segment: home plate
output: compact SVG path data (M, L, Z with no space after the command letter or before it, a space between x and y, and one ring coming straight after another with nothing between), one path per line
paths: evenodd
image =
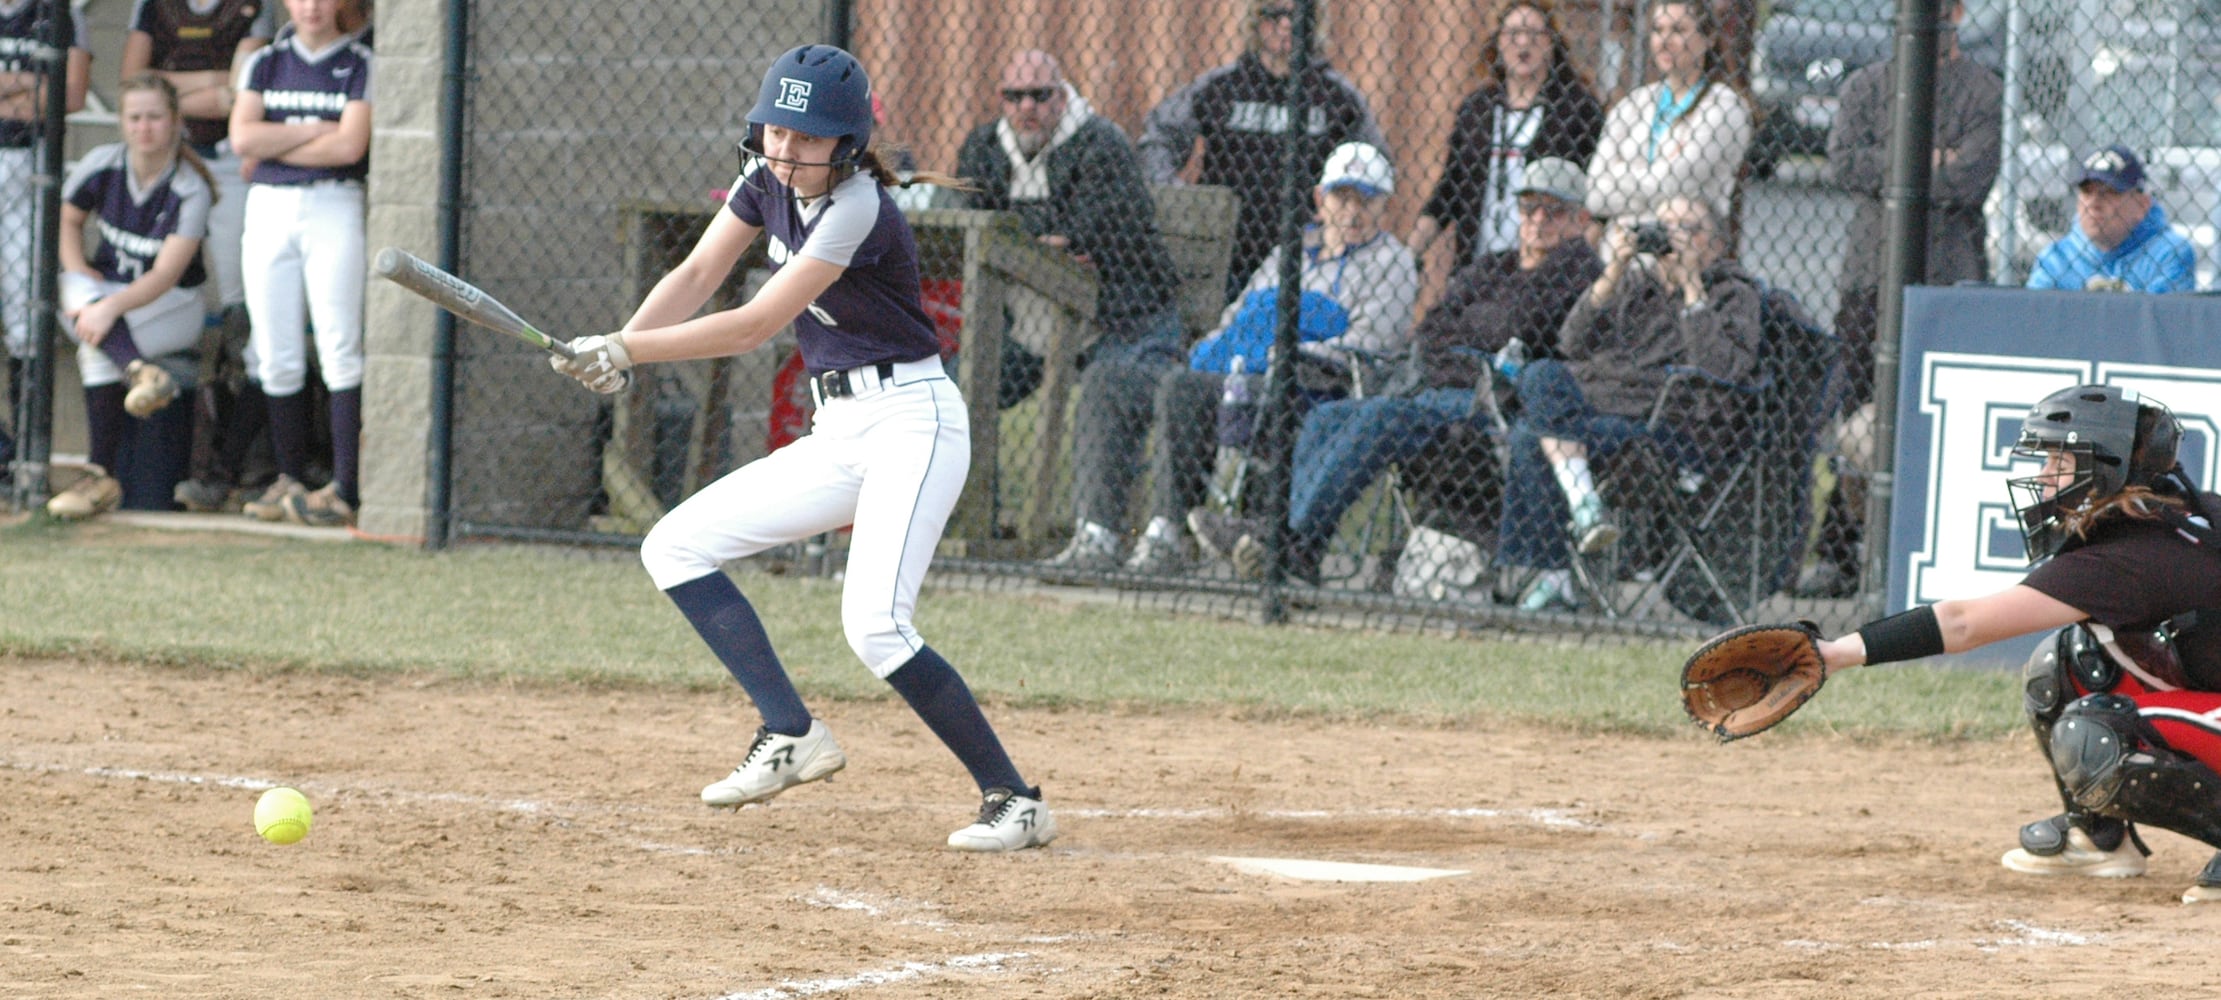
M1309 881L1352 882L1414 882L1443 877L1466 875L1468 871L1285 858L1212 857L1207 860L1227 864L1246 874L1276 876Z

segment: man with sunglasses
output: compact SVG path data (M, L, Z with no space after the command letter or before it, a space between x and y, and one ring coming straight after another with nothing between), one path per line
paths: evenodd
M1231 302L1278 239L1284 202L1285 138L1293 129L1286 102L1294 44L1293 9L1287 0L1253 0L1245 22L1246 51L1238 60L1212 70L1164 99L1147 114L1138 145L1147 176L1154 183L1178 183L1200 139L1202 146L1196 183L1227 186L1237 194L1239 205L1226 294ZM1346 143L1363 143L1391 153L1366 98L1316 50L1324 30L1315 31L1304 81L1306 112L1300 131L1304 176L1318 176L1332 150Z
M1134 377L1152 385L1158 373L1185 359L1175 295L1179 278L1156 226L1154 207L1131 142L1119 126L1096 113L1065 79L1057 60L1046 52L1028 50L1017 53L1002 70L999 89L1002 116L973 130L960 148L957 171L977 188L961 194L969 207L1016 212L1028 233L1095 266L1100 283L1096 310L1098 333L1086 356L1086 379ZM1029 395L1041 381L1041 359L1006 339L999 404L1007 408ZM1084 440L1076 458L1089 459ZM1083 399L1092 395L1083 380Z

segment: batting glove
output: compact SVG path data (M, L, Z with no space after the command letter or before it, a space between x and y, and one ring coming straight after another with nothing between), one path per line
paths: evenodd
M579 381L591 391L602 394L612 394L624 391L631 383L630 369L633 365L620 333L577 338L567 343L575 357L550 356L551 368Z

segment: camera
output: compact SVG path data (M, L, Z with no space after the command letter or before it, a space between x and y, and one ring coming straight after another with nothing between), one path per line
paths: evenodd
M1635 250L1639 253L1658 255L1672 254L1673 248L1669 235L1663 224L1655 222L1646 222L1635 225L1631 231Z

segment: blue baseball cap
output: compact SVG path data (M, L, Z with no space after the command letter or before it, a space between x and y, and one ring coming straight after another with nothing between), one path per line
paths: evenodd
M2077 184L2078 189L2084 183L2097 182L2116 192L2128 192L2142 189L2146 176L2144 166L2133 152L2123 145L2114 144L2089 154L2082 162Z

